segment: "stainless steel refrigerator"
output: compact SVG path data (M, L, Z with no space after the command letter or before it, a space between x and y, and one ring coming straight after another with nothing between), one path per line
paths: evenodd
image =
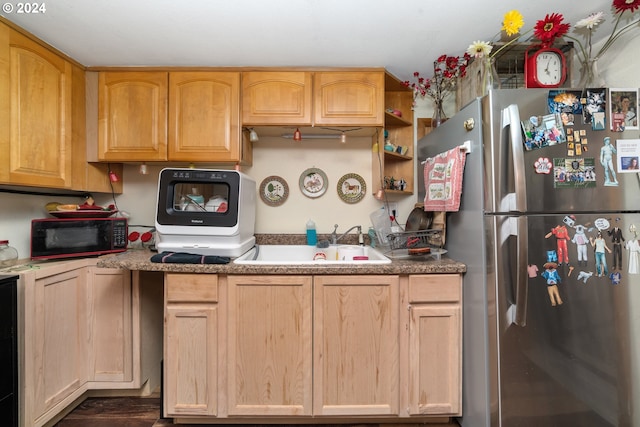
M573 122L555 123L560 134L535 140L537 130L547 129L552 97L546 89L496 90L470 104L418 142L417 153L420 161L467 143L471 150L466 154L460 210L447 213L446 248L450 257L465 263L463 302L463 414L459 421L463 427L640 426L640 278L638 262L638 234L640 230L640 175L634 170L631 158L638 155L639 130L608 131L610 114L601 115L596 119L576 112ZM419 202L425 197L423 166L418 162Z

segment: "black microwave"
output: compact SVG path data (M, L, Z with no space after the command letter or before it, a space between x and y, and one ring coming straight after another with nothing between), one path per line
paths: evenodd
M32 220L31 229L31 259L36 260L94 256L127 251L128 225L126 218L116 217L118 218L68 218L60 219L52 218Z

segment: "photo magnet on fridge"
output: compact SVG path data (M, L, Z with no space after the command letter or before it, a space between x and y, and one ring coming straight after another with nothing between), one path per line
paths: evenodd
M582 113L582 105L580 101L581 91L555 90L550 90L548 96L548 107L549 113L568 113L579 117Z
M609 94L609 103L610 109L611 125L610 130L620 132L631 129L639 129L638 120L638 89L630 88L611 88Z
M592 124L593 128L593 117L595 113L600 113L604 114L606 110L607 99L606 94L607 92L605 88L587 88L585 97L580 99L583 106L583 124ZM602 129L593 129L596 130L604 130L604 117L600 118L598 114L598 117L603 121Z
M524 133L524 139L525 149L529 151L567 142L566 135L561 118L560 113L555 113L542 116L531 116L528 120L520 122Z
M596 183L595 162L594 158L553 158L554 172L554 188L589 188L596 187Z

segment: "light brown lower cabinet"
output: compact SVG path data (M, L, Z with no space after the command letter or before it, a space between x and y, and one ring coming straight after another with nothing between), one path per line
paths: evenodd
M455 274L399 275L232 275L165 273L165 284L164 415L180 421L220 423L241 417L244 421L266 419L295 422L313 418L389 422L412 418L417 422L461 415L461 275Z
M399 276L373 276L341 275L337 276L314 276L314 415L323 416L399 415Z
M132 289L131 274L128 270L106 268L88 267L88 315L91 322L90 327L90 335L88 341L91 349L88 363L90 388L107 388L114 387L118 384L135 387L140 384L133 384L134 378L134 359L139 357L139 346L134 346L134 340L132 300L134 299L134 293ZM137 298L138 293L136 287L135 293Z
M310 416L312 412L312 332L312 276L229 276L227 280L228 298L227 384L228 416L242 415L277 416Z
M20 427L39 427L47 425L91 389L135 389L141 387L139 349L134 338L140 335L134 320L139 318L139 313L133 302L138 300L130 279L131 274L128 270L95 268L95 260L81 260L40 264L39 269L21 273L18 285L19 353Z
M25 301L24 318L24 350L21 360L23 366L20 385L23 399L22 426L41 426L61 410L83 394L87 389L88 370L85 344L87 339L86 318L86 308L87 282L84 267L68 271L54 272L50 275L28 274L23 287Z
M446 275L413 275L408 277L409 285L408 292L409 310L409 385L409 412L410 416L434 414L442 414L461 415L462 351L462 277L456 274Z
M218 394L218 362L220 319L218 300L218 275L178 274L166 273L165 280L164 378L164 413L169 416L193 415L200 416L217 416Z

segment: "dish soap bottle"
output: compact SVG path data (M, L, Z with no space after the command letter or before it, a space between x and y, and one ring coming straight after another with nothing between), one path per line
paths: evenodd
M8 240L0 240L0 267L6 267L11 266L15 264L18 258L18 253L16 249L10 246Z
M316 226L314 222L313 222L310 218L306 224L306 234L307 244L315 246L317 243L317 239Z

